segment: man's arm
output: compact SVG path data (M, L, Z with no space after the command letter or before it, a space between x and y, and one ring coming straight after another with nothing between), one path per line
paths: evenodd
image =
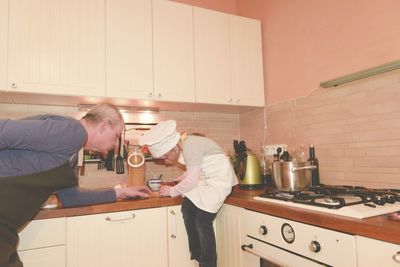
M76 187L69 187L71 188L62 189L57 192L58 197L64 207L69 207L98 204L115 202L117 199L115 189L112 188L108 189L87 189Z

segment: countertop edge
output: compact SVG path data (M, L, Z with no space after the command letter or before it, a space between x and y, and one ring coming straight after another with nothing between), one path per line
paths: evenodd
M122 211L133 210L162 207L172 206L179 205L183 202L181 197L172 198L168 197L150 197L152 198L140 199L136 199L119 201L111 203L77 207L67 208L61 208L40 210L35 216L33 220L47 219L65 217L79 216Z
M262 202L254 200L253 197L262 193L262 190L242 190L235 188L230 196L226 199L225 204L227 204L270 215L307 224L353 235L357 235L392 243L400 245L400 230L399 232L400 222L395 221L388 219L386 215L382 215L363 219L357 219L298 208L285 206L279 204ZM171 198L169 197L152 197L145 199L138 199L119 201L112 203L70 208L63 208L44 210L39 211L33 219L34 220L87 215L132 210L182 205L182 197Z

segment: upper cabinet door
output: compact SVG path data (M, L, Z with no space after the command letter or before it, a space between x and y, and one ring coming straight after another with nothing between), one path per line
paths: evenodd
M2 90L6 90L7 88L7 76L6 78L7 70L7 46L8 34L7 36L8 28L8 0L0 0L0 55L0 91ZM0 102L2 100L0 95Z
M9 61L8 88L19 91L67 95L105 96L105 7L104 0L61 0L57 1L13 0L9 2Z
M233 101L239 105L260 106L264 106L265 102L264 97L263 64L262 52L261 29L260 21L252 19L231 15L230 16L231 61L232 73L232 83L233 93L238 97Z
M149 99L153 99L153 72L152 49L152 20L151 1L147 0L106 0L106 46L107 68L107 90L106 95L110 97L130 98Z
M155 100L168 101L172 101L195 102L194 68L193 33L193 10L192 6L182 4L164 0L153 0L153 38L154 86Z
M224 13L194 7L194 22L195 62L196 100L201 103L232 104L231 87L231 75L230 52L229 25L229 15Z

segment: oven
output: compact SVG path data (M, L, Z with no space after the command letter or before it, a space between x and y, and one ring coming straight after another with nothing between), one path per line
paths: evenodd
M260 213L254 211L246 210L244 217L244 228L245 236L242 242L242 248L245 252L244 257L245 266L276 267L281 266L292 267L338 266L349 267L356 266L356 245L355 236L302 223Z
M242 246L247 263L245 267L262 266L340 266L349 267L356 266L356 238L352 235L290 220L247 210L244 219L244 231L245 235ZM392 189L371 189L357 186L319 185L295 192L291 191L267 190L262 194L253 198L256 200L278 204L282 205L282 209L286 206L312 210L330 214L360 219L393 212L400 210L400 190Z

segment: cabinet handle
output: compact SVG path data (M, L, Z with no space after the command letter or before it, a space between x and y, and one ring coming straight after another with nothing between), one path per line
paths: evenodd
M11 88L15 88L13 89L17 88L17 84L15 83L11 83Z
M150 91L148 94L149 99L150 98L152 98L152 93Z
M233 99L231 97L228 101L228 103L232 103L233 101Z
M175 239L177 237L176 234L176 218L174 210L171 210L170 213L173 217L172 220L173 227L173 231L170 236L171 238Z
M236 103L237 105L240 101L239 97L236 101Z
M395 254L394 254L392 258L393 258L393 259L396 263L400 263L400 251L399 251Z
M158 93L158 98L162 98L162 94L160 93Z
M135 214L130 214L132 215L117 217L117 216L113 218L114 217L107 216L105 219L105 220L110 222L117 221L123 221L130 220L135 218Z

